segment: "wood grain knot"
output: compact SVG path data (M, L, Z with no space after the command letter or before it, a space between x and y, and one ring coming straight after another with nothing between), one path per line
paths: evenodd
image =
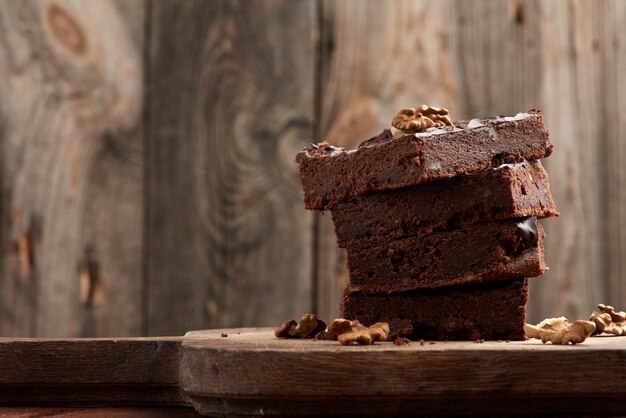
M526 12L525 5L523 0L510 0L509 5L509 20L519 25L524 25L526 20Z
M89 307L101 304L104 300L104 285L100 275L100 263L96 260L95 249L89 245L85 249L80 265L80 281L79 294L80 302L85 306Z
M87 47L86 39L82 29L75 19L65 10L56 4L51 4L47 12L47 20L53 34L60 43L73 52L79 55L85 54Z
M34 254L32 242L32 235L29 231L20 235L17 242L17 246L20 262L22 279L26 280L31 277L32 270L34 263Z

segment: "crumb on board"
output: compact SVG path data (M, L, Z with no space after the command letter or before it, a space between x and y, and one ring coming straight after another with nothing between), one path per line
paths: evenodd
M224 338L228 337L228 334L226 333L221 333L221 337Z
M394 338L393 343L397 346L408 345L410 344L410 340L407 338L403 337L399 337L395 339Z

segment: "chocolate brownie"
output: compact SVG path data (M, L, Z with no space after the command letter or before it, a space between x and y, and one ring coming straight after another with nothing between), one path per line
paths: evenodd
M524 340L525 309L528 298L528 287L526 279L516 279L510 281L466 287L459 287L409 292L394 294L368 295L358 292L345 292L342 307L342 317L349 319L356 319L367 325L382 321L392 324L400 320L409 320L413 327L411 338L417 340L421 339L430 340Z
M540 218L558 216L551 193L548 176L538 160L490 169L471 175L465 175L420 186L350 198L330 205L339 247L349 246L351 241L366 237L383 235L388 239L447 230L480 221L489 221L536 216Z
M354 150L346 150L323 143L306 148L296 156L296 161L300 166L300 175L305 197L305 208L310 209L325 209L330 203L370 192L402 188L451 177L456 175L474 173L506 163L514 163L547 157L553 152L540 111L521 113L513 117L503 117L487 119L474 119L468 122L457 122L453 127L431 128L419 133L407 135L394 139L390 131L386 130L379 135L362 143Z
M455 230L395 240L386 240L376 237L357 241L356 245L347 248L348 262L351 289L369 293L386 293L407 291L417 289L428 289L456 285L465 285L491 281L501 281L517 277L534 277L542 274L546 269L543 252L543 230L534 218L471 224Z

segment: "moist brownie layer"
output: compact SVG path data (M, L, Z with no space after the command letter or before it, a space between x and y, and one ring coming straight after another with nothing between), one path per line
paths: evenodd
M539 161L532 161L490 169L475 174L458 176L451 179L425 184L420 186L350 198L330 205L339 247L349 246L353 240L377 235L384 236L388 239L447 230L476 222L520 218L532 216L545 217L558 216L550 190L548 175Z
M440 340L524 340L525 309L528 297L528 288L526 279L517 279L511 281L468 287L409 292L386 295L368 295L361 293L352 293L348 291L344 294L342 309L342 318L356 319L367 325L382 321L392 324L409 320L413 326L411 339Z
M386 240L380 237L359 240L356 245L347 248L350 289L370 293L383 293L400 292L418 289L430 289L455 285L464 285L507 280L517 277L532 277L541 275L545 270L543 250L543 230L537 223L536 218L527 218L523 220L512 220L472 224L455 230L394 240Z
M308 148L297 154L296 161L300 166L300 175L305 197L306 209L325 209L330 203L370 192L394 189L421 184L462 174L474 173L506 163L514 163L548 157L552 152L553 147L548 138L548 131L544 128L543 118L537 110L515 116L458 122L455 126L431 129L394 139L389 130L363 143L355 150L345 150L322 143Z

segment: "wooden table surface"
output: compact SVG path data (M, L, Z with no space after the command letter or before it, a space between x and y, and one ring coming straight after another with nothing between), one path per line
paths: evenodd
M343 346L331 341L275 339L271 328L196 331L190 332L183 337L157 338L47 340L37 339L0 339L0 406L107 407L193 407L202 414L217 416L240 415L451 414L495 414L626 415L626 337L594 337L577 346L554 346L534 340L519 342L413 342L404 346L383 343L372 346ZM189 410L170 410L187 414Z

